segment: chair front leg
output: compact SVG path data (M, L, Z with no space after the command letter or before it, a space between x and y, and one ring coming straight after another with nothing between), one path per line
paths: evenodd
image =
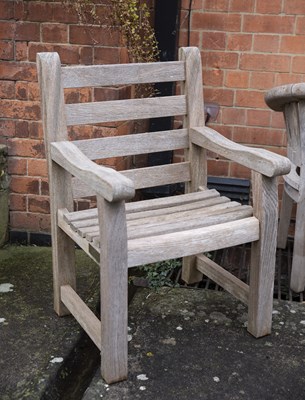
M260 337L271 333L273 301L274 277L275 273L276 251L277 228L278 220L278 203L277 178L270 178L254 172L252 175L252 182L254 215L258 218L260 225L260 239L252 244L250 280L248 314L248 330L254 337Z
M107 383L112 383L127 379L128 343L127 334L128 312L128 268L127 235L125 205L125 201L110 203L98 196L97 203L99 216L100 234L100 278L101 320L101 374Z

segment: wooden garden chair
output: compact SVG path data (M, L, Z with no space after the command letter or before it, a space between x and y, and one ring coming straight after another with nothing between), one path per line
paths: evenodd
M292 164L292 168L290 173L284 177L284 190L280 218L278 236L278 248L286 248L293 203L296 203L296 214L293 255L290 286L293 291L298 292L304 291L305 285L305 170L304 166L305 160L305 83L298 84L289 84L273 88L266 94L265 98L266 102L271 109L284 113L287 135L287 155Z
M72 313L101 351L101 373L108 384L127 378L127 300L128 268L183 256L183 279L189 283L199 281L204 273L249 306L248 331L257 338L271 332L278 206L276 176L290 172L290 164L288 159L264 150L248 148L232 142L213 130L204 126L204 113L200 51L196 48L181 48L178 62L161 62L142 64L75 66L62 67L57 53L39 53L37 58L41 95L46 151L48 162L51 206L55 309L59 316ZM207 189L207 149L253 170L253 194L254 206L242 205ZM181 94L172 96L75 104L64 104L64 88L110 86L162 82L179 81L182 87ZM83 140L68 141L67 126L183 115L183 129ZM101 285L100 289L101 309L101 321L94 315L77 294L75 282L75 243L100 265ZM110 168L96 164L93 160L104 158L136 155L185 148L185 162L118 172ZM202 253L252 242L251 272L250 285L245 284L203 255ZM129 202L135 195L135 189L185 182L186 193L166 198ZM74 212L73 197L96 195L98 208Z

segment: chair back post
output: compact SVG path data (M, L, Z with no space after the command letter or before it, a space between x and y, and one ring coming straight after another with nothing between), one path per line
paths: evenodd
M181 84L182 94L186 95L187 107L187 113L183 121L183 127L189 129L192 127L200 127L205 125L202 75L201 56L198 48L192 47L188 47L179 49L179 60L185 61L185 70L186 80ZM190 161L191 177L191 181L186 183L185 193L197 191L202 187L205 188L207 185L207 163L206 150L196 145L189 140L189 148L185 150L185 160ZM200 281L203 275L196 267L197 256L189 256L183 258L182 274L182 278L185 282L190 284Z
M58 53L38 53L37 58L38 76L40 87L42 111L42 116L45 144L45 149L48 167L49 185L51 218L53 269L54 308L58 315L65 315L70 313L61 301L60 288L64 285L69 284L72 288L76 288L75 261L75 245L73 240L58 227L57 214L59 209L66 209L73 212L72 176L58 165L52 161L50 147L51 142L63 140L67 140L67 129L65 115L64 94L61 79L61 65Z

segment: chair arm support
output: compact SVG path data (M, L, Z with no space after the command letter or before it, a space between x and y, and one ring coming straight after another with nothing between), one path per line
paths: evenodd
M226 138L216 131L207 127L190 128L190 138L191 142L210 151L214 152L232 161L234 161L259 173L268 177L273 177L289 173L291 167L291 163L287 158L264 149L253 148L236 143Z
M102 166L95 163L86 157L73 143L66 141L59 142L52 142L50 148L52 160L76 177L82 180L89 186L93 188L97 193L110 202L125 200L130 199L135 196L135 190L133 182L118 172L108 167Z

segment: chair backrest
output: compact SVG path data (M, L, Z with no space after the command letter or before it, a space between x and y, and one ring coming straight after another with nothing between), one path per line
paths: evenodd
M179 61L132 64L102 65L86 66L61 66L59 57L57 53L38 53L37 60L42 100L43 121L47 153L50 143L55 141L68 140L67 127L74 125L84 125L173 116L183 116L183 128L178 130L144 133L132 135L109 137L74 141L75 145L87 156L92 160L107 158L126 156L181 149L186 149L186 156L184 162L146 168L128 170L121 172L133 180L137 189L181 182L186 182L189 186L197 187L205 184L206 178L198 175L195 179L197 162L205 163L205 155L194 154L194 162L190 154L197 152L190 149L188 133L188 127L204 126L204 109L202 89L202 74L200 53L197 48L181 48L179 55ZM99 87L140 84L152 84L159 82L180 82L182 94L170 96L123 100L102 101L72 104L64 104L64 89L70 88ZM74 191L74 197L94 195L85 185L78 182Z
M300 83L298 84L289 84L273 88L266 95L265 99L268 106L275 111L282 111L284 115L287 133L287 155L291 162L297 167L301 167L305 159L305 83Z

